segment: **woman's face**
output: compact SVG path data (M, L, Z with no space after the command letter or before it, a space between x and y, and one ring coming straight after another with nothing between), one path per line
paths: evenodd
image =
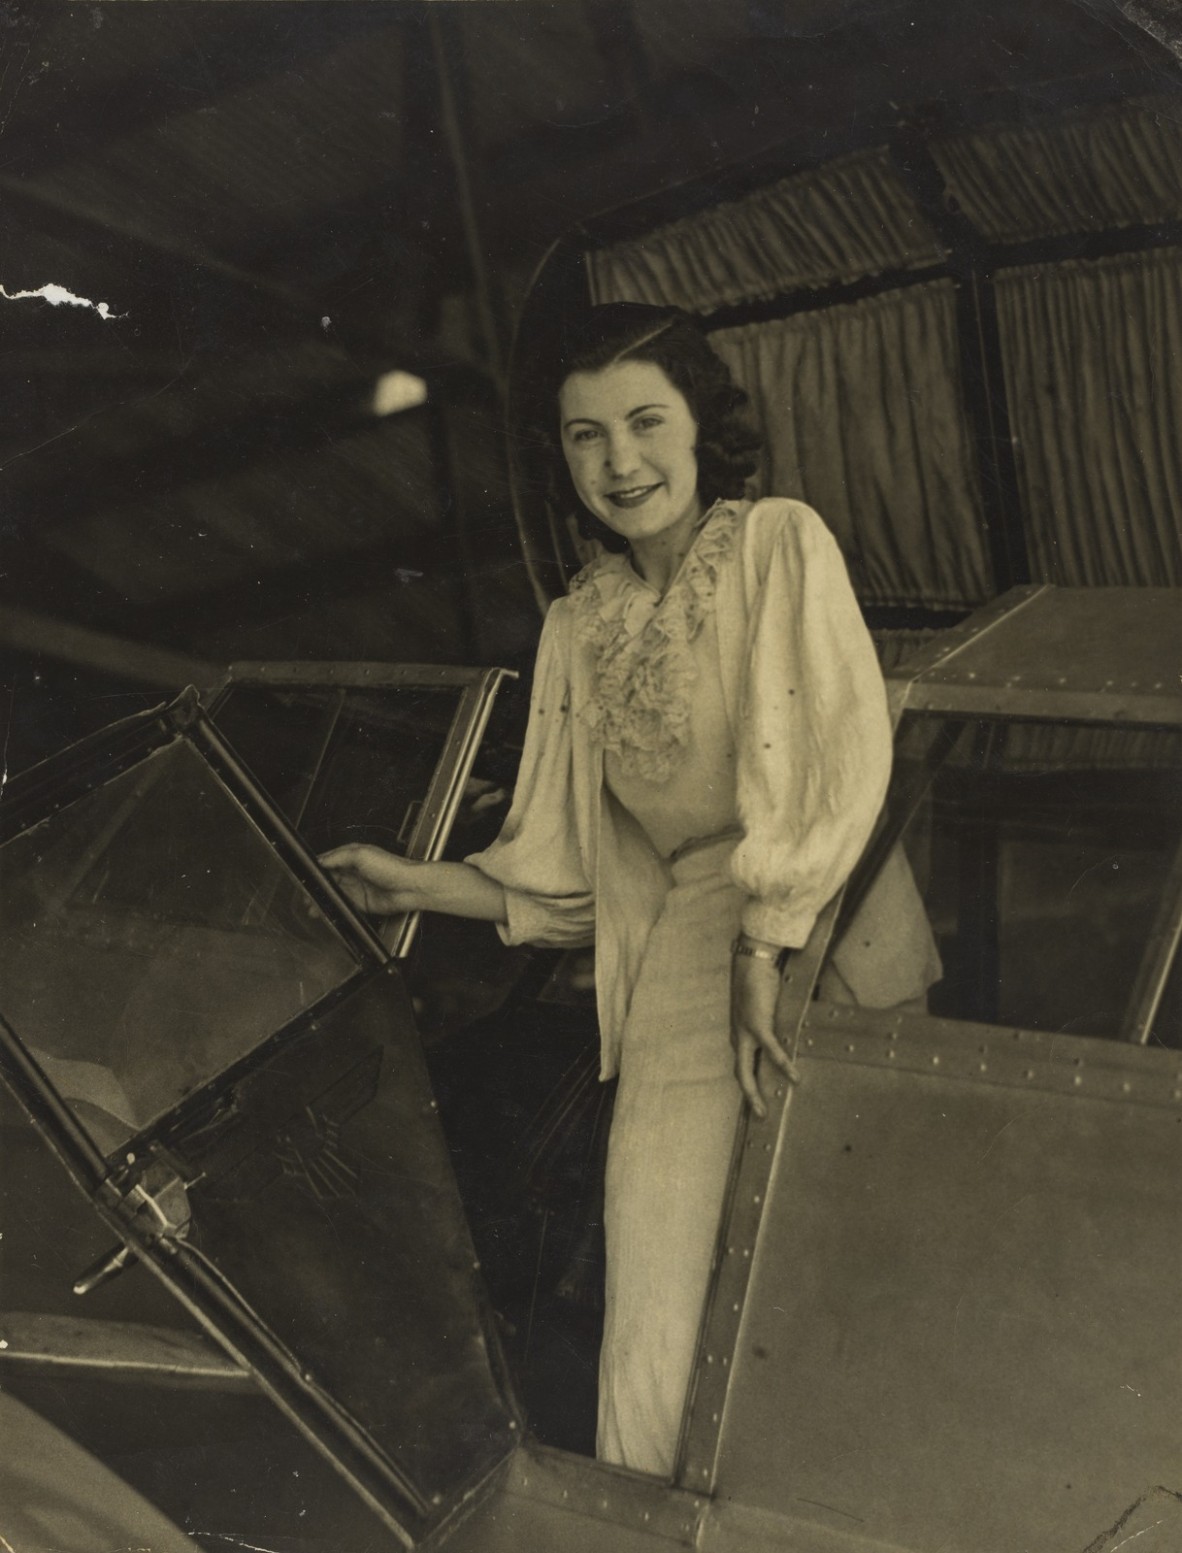
M559 393L562 445L576 491L589 511L634 545L656 538L677 539L679 526L689 532L701 515L696 451L697 424L686 400L658 365L648 362L624 361L595 372L575 372L566 379Z

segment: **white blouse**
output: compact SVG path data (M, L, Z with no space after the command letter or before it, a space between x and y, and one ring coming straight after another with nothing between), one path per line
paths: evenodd
M668 784L689 751L702 643L717 644L717 666L735 759L734 789L740 833L730 860L731 875L747 898L741 925L753 937L791 947L804 946L819 913L852 871L870 835L885 796L891 762L891 724L881 672L836 543L816 513L796 500L720 503L710 510L681 569L660 602L621 554L602 555L574 579L570 595L553 603L543 626L524 750L512 806L499 836L488 849L467 859L506 888L505 942L571 947L595 942L604 1078L617 1071L619 1036L647 938L669 884L667 866L644 830L607 791L603 764L608 750L621 794ZM934 943L902 852L883 871L834 954L835 965L858 1002L882 1007L920 996L939 972Z

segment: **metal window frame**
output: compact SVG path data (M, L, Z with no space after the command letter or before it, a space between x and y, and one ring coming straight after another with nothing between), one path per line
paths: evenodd
M336 689L341 691L413 688L454 688L461 694L427 791L407 842L406 857L435 862L442 853L487 726L497 694L504 681L518 677L515 671L497 667L483 669L448 665L400 664L354 662L246 661L232 665L210 695L210 717L215 726L219 707L231 689ZM407 957L417 934L422 913L412 912L388 919L377 933L387 952L396 960Z

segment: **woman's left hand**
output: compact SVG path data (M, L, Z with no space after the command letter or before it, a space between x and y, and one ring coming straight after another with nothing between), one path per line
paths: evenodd
M757 1117L764 1119L768 1113L757 1075L761 1056L776 1067L788 1082L796 1084L800 1077L799 1070L777 1040L774 1029L775 1012L782 984L780 972L775 963L766 959L736 955L732 964L732 1040L736 1054L736 1076L745 1096Z

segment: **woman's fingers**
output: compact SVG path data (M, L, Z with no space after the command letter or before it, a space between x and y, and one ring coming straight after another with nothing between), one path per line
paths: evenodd
M364 873L359 865L359 846L350 844L333 849L320 855L318 861L323 868L332 875L335 884L352 904L364 910L370 909L368 899L370 889Z
M384 905L381 894L364 880L343 872L334 873L335 882L340 890L353 906L368 913L382 914Z
M799 1071L775 1036L774 1021L781 988L780 978L775 966L760 958L738 957L734 962L732 972L732 1027L736 1056L736 1075L745 1096L756 1115L762 1118L767 1114L765 1100L760 1088L759 1071L761 1065L771 1064L791 1083L799 1082Z
M332 875L335 883L352 904L365 911L378 914L390 914L405 909L398 892L405 892L408 881L406 860L372 845L360 843L350 843L321 854L318 859L321 866Z
M800 1070L770 1031L757 1032L745 1027L739 1033L736 1044L736 1074L745 1097L758 1117L763 1120L767 1114L766 1102L759 1080L759 1070L765 1061L772 1063L790 1084L800 1082Z
M362 843L350 843L320 854L318 861L322 867L333 873L351 874L379 885L385 884L389 878L397 876L402 859L375 846Z
M333 871L353 866L359 853L363 850L361 844L349 843L329 850L319 855L318 861L322 867Z
M763 1120L768 1112L759 1087L756 1071L756 1062L759 1046L755 1038L745 1032L740 1032L736 1044L736 1076L746 1100L757 1117Z
M761 1048L775 1065L794 1082L798 1079L799 1075L787 1053L771 1031L754 1031L755 1036Z

